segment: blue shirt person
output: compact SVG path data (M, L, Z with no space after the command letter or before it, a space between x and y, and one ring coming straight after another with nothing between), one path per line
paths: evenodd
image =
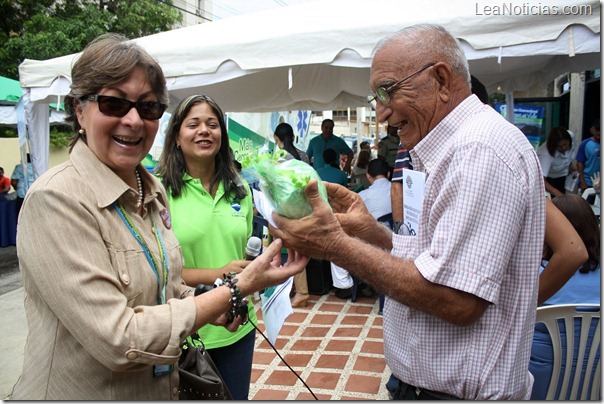
M306 153L311 161L314 168L318 169L327 165L323 157L323 152L327 149L332 149L336 151L336 165L339 165L339 156L341 152L349 157L343 170L347 173L350 173L351 169L351 164L353 157L353 151L342 138L333 135L334 122L330 119L325 119L322 123L321 128L322 134L310 140Z
M336 150L329 148L323 152L322 156L326 164L322 167L316 169L317 173L322 180L325 181L342 185L347 187L348 183L348 179L346 173L339 168L336 162L337 157Z

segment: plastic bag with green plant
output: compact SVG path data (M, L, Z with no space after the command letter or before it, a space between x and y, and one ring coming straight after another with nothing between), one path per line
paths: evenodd
M321 198L326 202L328 201L325 187L317 173L311 166L304 162L294 159L284 161L285 152L280 150L273 154L254 155L245 157L241 163L243 169L247 170L249 174L258 180L260 189L271 202L276 212L285 217L298 219L310 214L312 210L304 191L309 181L314 178L318 181L318 188Z

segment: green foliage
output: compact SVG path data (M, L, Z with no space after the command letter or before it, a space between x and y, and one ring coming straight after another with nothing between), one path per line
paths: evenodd
M14 138L18 137L17 129L12 127L4 126L0 126L0 138Z
M81 51L87 43L100 34L107 32L121 33L130 38L135 38L169 30L177 23L182 21L182 16L178 10L160 2L150 0L0 0L0 8L3 17L0 22L0 75L18 80L18 65L25 59L45 60Z
M73 132L69 126L59 125L61 126L52 126L50 129L50 135L49 139L50 147L55 148L63 148L68 146ZM18 137L18 133L16 128L6 126L2 126L0 129L0 138L14 138Z
M73 136L73 132L69 126L54 126L50 128L50 135L49 139L50 147L60 149L68 146L70 141L71 136Z
M496 92L497 93L490 94L489 97L489 105L494 106L495 103L500 102L505 102L505 94Z

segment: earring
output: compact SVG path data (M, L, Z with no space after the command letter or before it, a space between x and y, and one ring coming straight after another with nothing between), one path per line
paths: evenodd
M181 148L180 144L178 144L176 145L177 149L181 149Z
M86 135L86 133L85 129L81 129L83 128L79 129L78 133L81 135Z

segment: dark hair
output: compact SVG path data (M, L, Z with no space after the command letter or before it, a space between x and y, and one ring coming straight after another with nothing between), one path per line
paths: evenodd
M153 92L157 96L158 101L167 105L169 100L165 77L160 65L140 46L120 34L108 33L99 36L89 43L73 66L71 72L71 91L65 98L64 102L66 111L66 121L73 124L74 134L70 142L70 153L78 139L85 139L85 135L79 133L80 126L76 114L76 109L79 105L83 106L88 102L80 99L87 95L96 94L103 88L117 84L126 79L137 68L144 70Z
M588 259L584 265L578 270L582 273L586 273L597 268L599 264L600 254L600 231L598 221L589 203L581 196L574 194L563 194L552 199L552 203L566 216L581 238L588 252Z
M216 172L210 183L210 189L219 181L224 181L225 193L231 197L235 196L240 201L248 194L237 172L231 152L224 114L218 104L209 97L204 95L192 95L181 101L176 108L169 122L165 137L164 147L157 167L157 171L166 190L174 197L178 197L182 193L184 182L183 178L187 168L185 160L181 150L177 148L177 138L183 121L193 106L200 103L207 103L218 119L221 132L221 147L215 158Z
M278 125L275 129L274 134L284 145L283 149L289 153L297 160L302 160L296 148L293 143L295 138L294 134L293 129L288 123L283 122Z
M371 149L371 145L370 145L369 141L362 141L360 144L360 149L364 149L365 145L366 146L370 149Z
M476 95L484 105L489 103L487 90L483 83L477 78L475 76L471 75L471 89L472 93Z
M326 165L330 165L334 167L339 168L337 165L337 158L338 158L337 154L335 150L331 148L328 148L323 151L323 158L324 162Z
M599 130L600 128L600 119L596 119L592 122L591 127L595 128Z
M360 168L367 168L370 160L371 156L369 151L365 149L361 149L359 152L356 163L356 166Z
M325 123L329 122L333 125L335 125L334 121L332 119L326 118L328 119L324 119L321 124L321 129Z
M563 140L569 140L572 149L572 138L569 133L567 129L561 126L550 129L546 142L546 147L549 153L552 157L554 156L559 143Z
M383 159L376 158L371 160L368 165L368 169L367 172L370 176L374 178L380 175L384 176L384 177L388 178L389 171L389 167L387 162Z

